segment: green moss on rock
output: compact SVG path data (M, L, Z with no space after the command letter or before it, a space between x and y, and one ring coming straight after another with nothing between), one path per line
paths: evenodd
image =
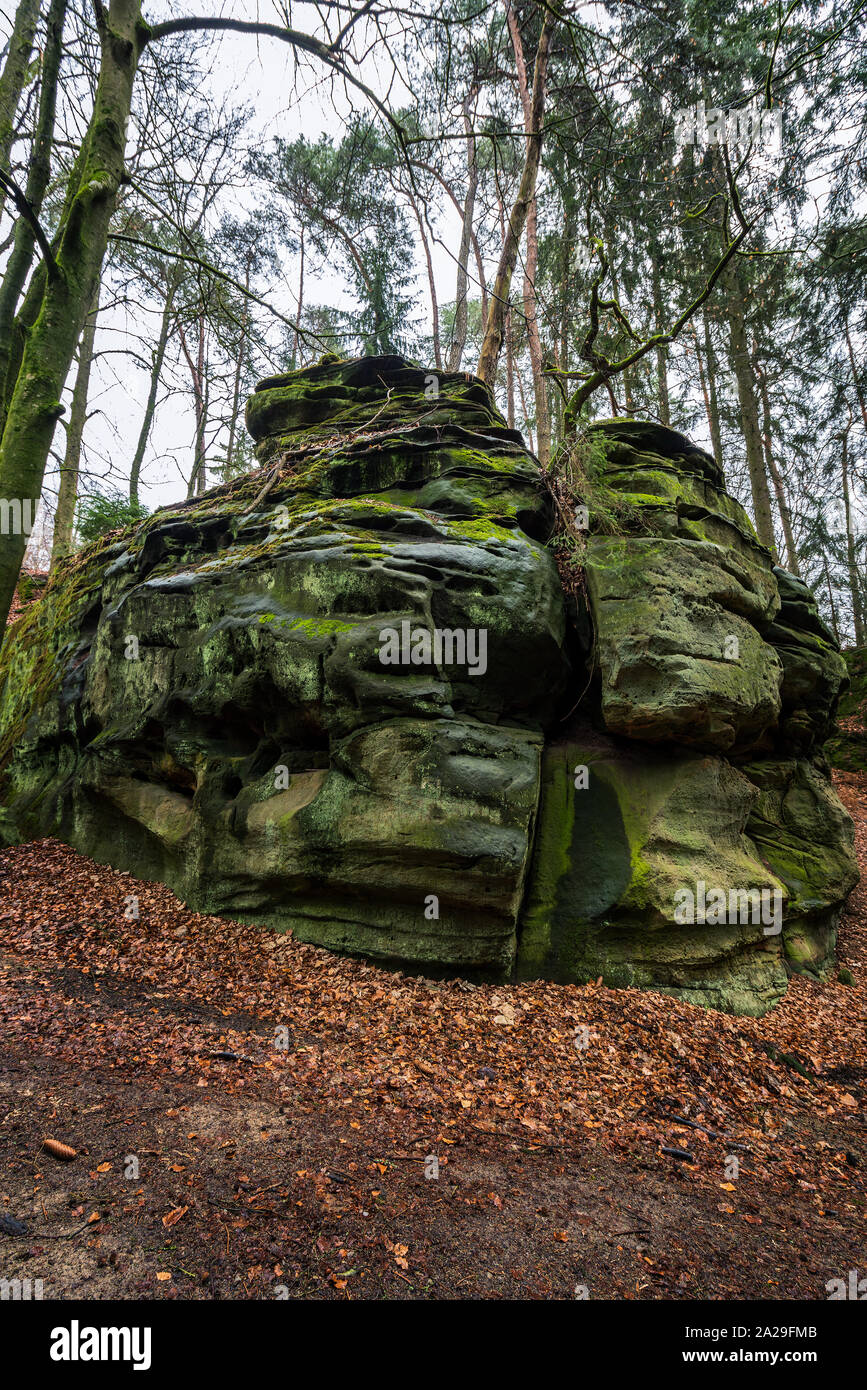
M854 876L850 823L828 784L820 753L846 676L806 586L773 566L741 507L726 494L720 465L678 433L638 422L602 421L585 449L590 535L571 547L580 578L565 602L550 542L553 504L536 462L475 377L427 371L398 357L343 360L332 354L313 367L262 381L246 410L262 468L104 539L58 567L42 595L8 631L0 653L0 839L56 834L98 860L168 884L192 907L294 932L303 940L425 970L584 981L662 990L703 1005L756 1015L778 1000L793 969L822 979L831 967L837 918ZM677 891L700 880L728 891L778 892L785 905L783 931L770 937L756 920L684 924L673 915ZM483 663L436 657L392 665L381 661L384 633L485 633Z

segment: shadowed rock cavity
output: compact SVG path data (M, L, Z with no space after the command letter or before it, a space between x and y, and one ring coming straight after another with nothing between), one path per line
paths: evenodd
M568 615L549 539L553 513L535 461L475 377L423 371L397 357L336 360L260 383L246 410L262 469L105 539L67 562L7 636L0 660L1 831L6 842L53 833L101 862L168 884L192 907L295 932L301 939L422 970L656 987L722 1009L760 1014L782 995L790 969L821 975L831 967L838 911L855 879L851 823L831 787L822 755L846 669L805 585L774 566L712 459L674 431L627 421L604 422L592 430L585 601ZM676 921L677 892L695 886L779 895L782 931L769 933L760 921Z

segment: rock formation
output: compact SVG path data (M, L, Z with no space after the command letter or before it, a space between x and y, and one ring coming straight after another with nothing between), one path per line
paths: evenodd
M822 752L846 669L805 585L773 565L713 459L670 429L612 420L587 431L573 482L588 514L565 538L537 464L474 377L425 371L392 357L337 361L261 382L246 411L261 469L100 541L65 563L9 633L0 656L0 832L7 842L53 833L98 860L168 884L192 907L282 929L312 942L429 972L535 976L660 988L717 1008L760 1014L783 994L789 970L828 971L840 908L855 879L851 823L831 787ZM695 921L680 920L683 889L696 895Z
M852 772L867 772L867 647L851 648L844 653L849 679L849 689L841 697L838 708L837 731L827 744L827 754L835 767Z

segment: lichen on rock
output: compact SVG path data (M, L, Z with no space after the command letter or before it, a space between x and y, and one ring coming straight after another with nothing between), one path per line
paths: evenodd
M425 371L399 358L329 359L260 384L246 411L262 468L186 503L171 507L67 560L7 635L0 657L0 832L6 841L53 833L98 860L168 884L192 907L294 932L308 941L421 970L607 982L668 990L700 1004L758 1014L781 997L790 969L820 975L831 965L836 917L854 878L850 823L831 789L821 752L844 677L843 663L804 586L774 567L741 507L725 493L720 466L675 431L615 420L593 431L605 491L627 521L614 532L591 516L580 593L565 598L550 544L555 509L536 462L475 377ZM673 916L677 890L698 880L728 890L779 893L786 923L775 936L756 921L683 924Z

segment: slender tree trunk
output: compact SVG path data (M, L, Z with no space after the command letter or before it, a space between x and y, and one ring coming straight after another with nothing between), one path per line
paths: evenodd
M538 261L537 200L534 192L527 214L525 266L523 285L523 304L536 405L537 455L544 470L548 468L551 452L551 431L546 382L543 372L543 357L538 323L536 287ZM510 0L506 0L506 15L515 58L519 93L523 109L525 134L530 137L533 131L533 111L532 94L529 89L522 41L518 24Z
M717 364L708 314L704 312L702 316L708 391L708 419L714 457L721 466L722 463L722 444L719 405L718 380Z
M524 420L524 433L526 434L531 452L535 452L533 433L529 420L522 376L519 366L515 365L514 374L517 382L521 408Z
M535 60L531 108L530 130L519 188L510 216L489 301L487 321L476 374L492 389L494 384L498 359L502 345L512 277L530 206L534 198L541 156L548 59L551 40L556 21L554 9L546 7Z
M443 367L439 320L439 309L433 265L429 242L425 229L423 217L414 197L410 196L409 199L418 227L425 258L428 277L432 316L432 333L435 365L440 371Z
M38 218L50 177L50 159L55 120L59 71L62 54L62 36L68 0L52 0L47 22L47 34L42 66L42 80L36 130L25 189L25 197ZM6 382L13 346L13 325L20 297L33 261L36 240L33 227L20 215L15 226L13 246L0 287L0 383ZM5 408L0 403L0 435L5 423Z
M297 369L299 352L299 342L300 338L299 331L302 313L304 289L304 258L305 254L304 237L304 229L302 225L300 237L300 260L299 283L296 323L291 362L291 367L293 371Z
M6 59L0 77L0 170L9 173L11 168L11 156L14 143L17 111L26 81L32 47L39 16L40 0L20 0L16 11ZM2 216L5 200L5 191L0 187L0 216Z
M207 442L206 438L210 396L210 377L207 362L203 362L203 370L204 388L199 436L197 442L197 452L196 495L201 496L207 489Z
M668 356L668 344L663 344L655 348L656 362L658 411L661 423L668 428L671 424L670 401L667 376ZM664 331L664 320L662 300L661 279L658 254L655 250L652 259L652 283L655 332L659 333Z
M505 332L506 374L507 416L507 423L510 430L515 428L515 386L514 379L515 375L512 316L510 308L506 318Z
M68 211L58 235L54 263L38 282L45 285L23 347L0 444L0 497L39 502L46 462L61 409L60 398L99 276L106 249L110 222L124 170L124 154L134 78L147 31L141 23L139 0L112 0L107 14L99 10L101 58L93 113L86 134L81 158L76 160ZM0 550L0 630L8 616L26 546L26 537L9 537Z
M570 313L571 308L569 288L570 274L570 259L572 240L572 225L570 205L567 201L564 211L561 250L561 272L559 294L560 303L559 308L555 365L562 371L568 370L569 359ZM562 440L564 431L562 390L558 389L554 395L556 436L558 444Z
M711 408L706 376L702 359L695 322L690 325L697 367L709 428L711 427Z
M606 218L605 233L606 243L609 249L609 274L611 281L613 296L616 302L620 305L621 299L620 288L614 261L614 227ZM633 417L635 413L635 407L633 385L633 374L628 368L622 372L625 408L627 417ZM611 404L613 417L617 417L619 412L613 388L610 382L605 382Z
M249 319L249 300L245 298L242 313L237 362L234 378L229 432L224 473L224 481L228 481L233 476L232 471L233 463L232 458L234 451L240 405L241 386L246 359L247 335ZM249 290L251 274L251 256L247 255L245 277L245 288Z
M206 358L206 329L204 308L202 308L199 317L198 379L200 384L199 424L196 447L197 460L196 479L196 491L199 495L206 490L206 456L205 452L209 399L209 381Z
M536 406L537 436L537 454L542 467L547 469L551 455L551 425L540 333L537 312L536 282L538 267L537 204L534 196L527 220L527 245L523 291L523 301Z
M198 337L197 354L194 362L183 326L179 324L179 334L182 347L190 372L194 402L195 420L194 453L194 465L188 481L187 500L203 491L202 478L205 463L204 452L207 410L206 404L205 365L205 331L204 312L200 310L198 320Z
M52 567L69 553L72 545L73 524L78 491L83 434L87 418L87 407L99 303L99 283L80 339L78 367L67 429L65 457L61 467L58 500L55 518L51 560Z
M467 190L464 202L461 240L459 249L456 288L454 331L448 359L448 371L459 372L466 342L468 317L467 305L468 287L468 265L472 239L474 209L478 180L478 171L475 141L469 109L476 92L472 88L463 101L463 116L467 147Z
M849 328L847 320L845 327L845 334L852 375L853 384L855 389L865 430L867 430L867 408L858 373Z
M485 277L485 268L477 235L470 224L470 239L476 264L477 275L481 298L481 318L483 323L487 322L488 310L488 298ZM461 218L463 226L465 219L465 204L462 206L449 183L443 176L439 169L420 160L413 160L417 167L432 175L444 190Z
M139 485L142 465L154 418L159 387L170 331L177 282L170 271L158 338L153 351L148 397L130 470L129 491L130 502L136 506L139 502Z
M733 272L729 277L729 294L727 308L730 332L730 349L732 365L737 385L743 433L750 479L756 528L759 539L776 558L776 551L770 495L764 457L752 365L748 347L743 306L743 290L737 273Z
M195 417L194 452L194 465L187 483L187 501L194 496L198 463L198 455L197 448L199 436L199 409L200 389L197 377L196 365L190 352L184 325L178 324L178 332L180 341L190 374L193 393Z
M828 593L832 627L833 633L838 646L841 646L841 639L834 602L833 593L827 559L827 554L823 553L824 572Z
M754 370L759 386L762 409L763 443L766 465L773 484L786 545L787 567L792 574L801 577L795 544L790 510L781 473L774 457L772 442L772 425L766 373L759 367L757 347L754 343Z
M786 543L787 561L787 567L794 576L800 577L800 569L795 544L790 510L781 473L775 459L771 447L766 447L766 454L767 465L773 486Z
M848 579L852 606L855 638L855 646L860 647L865 646L865 629L862 611L862 598L852 522L848 459L848 428L842 437L841 461L842 487L845 517Z
M507 423L509 428L515 429L515 384L516 368L514 350L514 331L512 310L510 305L506 314L504 343L506 356L505 368L507 403ZM505 220L502 199L498 198L498 210L501 238L505 238ZM526 426L526 410L524 413Z

